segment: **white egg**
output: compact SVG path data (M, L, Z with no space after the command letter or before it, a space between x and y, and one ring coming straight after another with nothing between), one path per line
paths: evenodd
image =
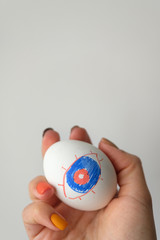
M44 157L44 173L46 178L49 183L55 187L58 198L66 204L76 209L89 211L101 209L107 205L116 193L117 187L117 180L115 171L113 166L110 161L104 153L100 150L92 145L88 143L76 140L69 140L65 141L60 141L50 146L46 153Z

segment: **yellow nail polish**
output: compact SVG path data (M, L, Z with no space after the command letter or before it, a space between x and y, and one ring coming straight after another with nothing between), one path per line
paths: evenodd
M55 213L51 215L51 221L58 229L63 230L67 227L68 224L67 221L57 214Z

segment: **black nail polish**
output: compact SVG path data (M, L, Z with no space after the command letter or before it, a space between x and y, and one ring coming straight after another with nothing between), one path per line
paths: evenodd
M77 125L73 126L71 129L71 133L73 129L78 128L80 127Z
M49 130L53 130L53 128L46 128L43 132L42 137L44 137L45 133Z

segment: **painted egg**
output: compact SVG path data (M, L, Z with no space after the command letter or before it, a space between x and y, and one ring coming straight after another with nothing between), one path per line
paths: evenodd
M44 165L43 163L45 177L49 183L55 187L57 197L66 204L74 208L81 210L89 211L101 209L107 205L116 193L117 187L117 180L115 171L113 166L110 161L104 153L100 150L92 145L88 143L76 140L69 140L65 141L60 141L50 146L46 153L44 157Z

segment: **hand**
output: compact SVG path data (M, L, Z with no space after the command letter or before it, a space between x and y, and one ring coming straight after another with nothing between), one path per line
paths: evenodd
M150 194L146 184L140 159L135 156L118 149L115 145L108 140L103 138L99 144L99 148L108 156L114 167L117 173L118 182L120 189L115 198L104 208L100 210L90 212L77 210L70 207L61 202L55 195L55 189L47 183L46 179L42 176L37 177L31 181L29 188L30 196L33 202L24 209L23 214L24 223L29 239L40 240L76 240L142 240L156 240L156 235L152 207L152 203ZM60 140L59 134L52 130L47 130L42 141L42 152L43 156L50 145ZM74 127L71 132L70 139L74 139L84 141L91 143L90 139L85 129L77 127ZM53 213L55 213L52 220L51 217Z

